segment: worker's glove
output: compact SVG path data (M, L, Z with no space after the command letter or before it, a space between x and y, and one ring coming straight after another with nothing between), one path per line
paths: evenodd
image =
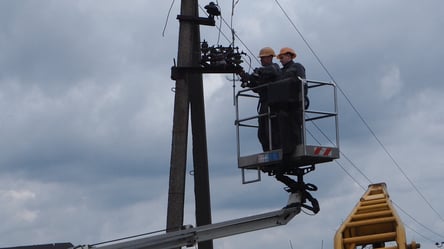
M237 74L240 76L241 83L242 81L241 86L243 88L248 87L249 83L248 82L249 76L245 71L241 71L241 72Z

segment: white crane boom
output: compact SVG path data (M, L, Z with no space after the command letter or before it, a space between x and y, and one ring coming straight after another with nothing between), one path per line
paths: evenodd
M84 249L94 248L103 249L163 249L176 248L184 246L192 246L199 242L240 234L244 233L273 227L287 224L291 219L301 211L300 204L298 206L260 214L207 225L196 227L187 228L182 230L167 233L118 243L95 247L85 246Z

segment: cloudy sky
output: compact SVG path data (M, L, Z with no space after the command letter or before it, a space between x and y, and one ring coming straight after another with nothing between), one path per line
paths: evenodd
M170 69L177 52L179 1L175 1L167 19L171 1L122 0L0 0L0 229L0 247L59 242L90 244L165 229L174 95ZM444 145L444 87L441 67L444 63L444 2L439 0L419 1L279 0L239 1L232 12L232 1L220 1L222 17L236 32L235 44L253 57L262 46L271 46L276 50L287 45L298 52L297 60L305 65L308 78L329 81L334 79L343 92L339 94L341 151L345 156L335 162L321 165L305 179L320 189L313 194L320 202L321 212L314 216L300 214L287 226L216 240L214 244L216 249L247 248L288 248L292 246L306 249L331 248L335 231L353 208L369 183L386 182L392 199L403 211L397 210L407 227L407 239L421 242L424 248L433 248L436 241L444 241L444 210L442 149ZM260 183L243 185L236 160L233 96L233 83L224 75L204 76L213 223L283 208L288 195L277 181L265 175ZM201 27L201 38L212 44L229 45L231 38L230 29L222 21L221 32L216 27ZM194 224L193 177L187 174L185 224ZM279 7L279 2L304 38L300 36ZM309 49L316 52L332 79ZM250 144L258 146L254 135L249 138ZM188 170L192 170L191 155L188 161ZM259 65L252 57L252 67Z

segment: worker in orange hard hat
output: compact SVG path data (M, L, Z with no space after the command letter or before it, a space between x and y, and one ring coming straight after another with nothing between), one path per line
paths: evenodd
M289 155L293 153L297 145L302 143L302 111L304 99L307 89L302 86L301 79L305 79L305 69L303 65L294 61L297 55L293 49L288 47L283 47L277 56L282 65L281 71L280 84L276 84L269 87L269 101L272 108L278 113L279 125L279 131L281 138L282 147L284 155Z
M273 59L276 55L273 49L269 47L265 47L259 50L259 56L262 67L255 68L251 74L244 72L240 72L241 79L243 83L241 86L244 87L250 87L252 88L267 83L277 80L280 76L280 69L277 63L273 63Z
M288 47L285 47L281 49L280 52L277 56L278 59L280 60L285 55L290 55L288 56L292 58L291 59L297 58L295 57L297 56L294 50L293 49Z
M280 52L277 56L277 57L280 61L283 67L282 69L286 72L288 71L288 75L283 75L283 79L291 76L295 77L295 76L303 78L305 78L305 68L299 63L295 63L293 60L297 57L296 53L293 49L288 47L285 47L280 50Z
M270 56L275 57L276 55L273 49L269 47L265 47L263 48L259 51L259 55L257 56L260 58Z
M260 49L258 57L259 57L262 66L253 70L253 73L249 74L245 72L241 73L242 83L241 87L251 87L254 92L258 93L259 97L257 110L259 115L258 120L258 138L262 146L263 151L266 151L278 148L280 142L276 139L279 139L279 136L271 136L271 144L270 141L269 126L268 117L265 115L268 111L267 88L267 84L276 81L280 76L280 69L278 64L273 62L273 59L276 55L273 49L269 47L265 47ZM271 120L271 130L277 130L277 120Z
M277 57L280 61L283 66L282 68L282 72L281 79L290 78L292 77L300 83L300 79L305 79L306 77L305 69L303 65L294 61L294 60L297 56L296 52L291 48L287 47L285 47L280 50L280 52ZM305 83L304 85L304 92L305 104L304 108L307 109L309 103L307 95L308 91L307 85Z

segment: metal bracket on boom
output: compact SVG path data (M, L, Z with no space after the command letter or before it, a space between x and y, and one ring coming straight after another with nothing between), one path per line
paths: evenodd
M303 176L311 171L315 170L315 165L310 165L310 166L295 168L291 169L291 175L296 175L297 177L296 181L292 179L289 176L285 175L290 173L284 170L280 172L275 173L276 179L286 185L286 191L290 193L289 201L287 207L291 207L300 203L301 207L305 208L311 211L315 214L319 212L320 210L319 202L311 195L309 191L317 191L318 187L313 184L309 183L305 183L303 180ZM300 200L298 201L293 200L295 195L300 196ZM308 200L310 204L306 204Z

